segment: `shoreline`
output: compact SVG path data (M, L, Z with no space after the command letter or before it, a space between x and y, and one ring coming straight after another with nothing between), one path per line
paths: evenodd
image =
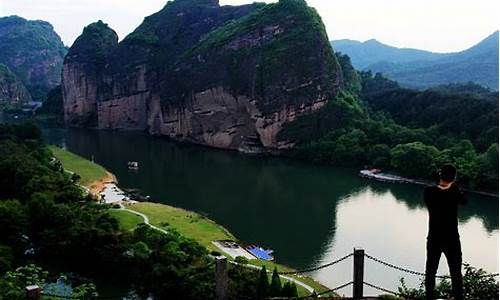
M357 173L359 177L380 182L394 184L412 184L422 186L430 186L435 185L435 182L429 180L409 178L391 173L387 173L383 172L375 174L368 174L365 172L369 170L362 170ZM485 191L468 189L469 188L463 188L459 186L462 191L468 193L480 195L495 198L499 198L499 194L497 194ZM382 178L377 177L378 174L382 175Z
M118 183L117 179L115 175L108 171L106 171L106 176L98 180L93 182L88 186L86 186L91 194L94 196L99 197L100 194L104 191L106 183L107 184L113 184L117 185Z

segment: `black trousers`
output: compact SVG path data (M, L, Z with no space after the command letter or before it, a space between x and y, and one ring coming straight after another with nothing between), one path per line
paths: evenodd
M453 238L428 237L427 242L427 251L425 284L426 294L426 300L436 300L435 291L435 279L441 254L444 253L448 263L451 279L453 296L455 300L463 300L463 284L461 268L462 264L462 259L461 246L459 237Z

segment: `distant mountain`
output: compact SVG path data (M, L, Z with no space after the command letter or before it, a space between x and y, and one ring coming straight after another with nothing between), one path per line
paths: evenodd
M346 39L332 41L331 43L335 51L341 52L348 55L351 59L353 66L360 70L364 70L369 66L376 63L387 61L387 62L400 63L425 60L433 60L448 56L450 54L440 54L422 50L407 48L398 48L384 44L374 39L371 39L364 42Z
M435 53L414 49L398 48L386 45L375 40L370 40L362 43L357 41L343 40L333 41L332 44L335 50L349 55L355 67L359 69L382 73L389 78L398 81L402 86L421 89L444 84L473 82L498 91L499 70L498 65L499 34L498 30L482 41L469 49L455 53Z
M55 31L50 23L38 20L32 21L16 16L0 17L0 63L6 65L24 84L35 100L42 98L51 89L60 84L62 66L64 57L67 53L67 49Z

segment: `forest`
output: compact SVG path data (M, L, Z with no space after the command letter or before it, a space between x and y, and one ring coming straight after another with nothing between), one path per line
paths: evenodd
M443 163L454 163L459 170L458 179L463 187L498 192L498 94L475 84L454 84L437 87L424 91L419 91L402 88L396 82L383 77L380 73L358 72L351 67L348 55L338 55L338 59L342 66L345 83L345 90L340 92L334 100L329 102L327 106L315 114L303 117L285 127L281 137L298 137L297 147L290 155L297 158L321 164L360 166L381 168L408 177L431 180L436 178L437 170Z

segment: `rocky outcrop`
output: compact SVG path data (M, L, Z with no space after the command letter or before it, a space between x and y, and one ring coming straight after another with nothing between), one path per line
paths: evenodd
M31 99L29 92L15 74L11 72L7 66L0 64L0 106L20 107L24 103L29 102Z
M60 84L63 60L67 50L60 38L55 32L51 24L44 21L32 21L16 16L0 17L0 63L5 64L23 83L28 89L35 100L42 99L49 90Z
M331 49L320 16L302 0L283 0L269 5L220 6L216 0L177 0L168 3L163 10L145 19L144 23L118 45L111 29L101 22L90 24L70 49L63 68L63 88L65 119L68 124L78 126L91 126L103 129L132 129L147 130L150 134L167 136L173 139L221 148L252 152L293 147L294 139L280 140L278 134L286 123L292 122L299 116L312 113L334 98L343 83L340 67ZM99 59L89 49L101 48Z

